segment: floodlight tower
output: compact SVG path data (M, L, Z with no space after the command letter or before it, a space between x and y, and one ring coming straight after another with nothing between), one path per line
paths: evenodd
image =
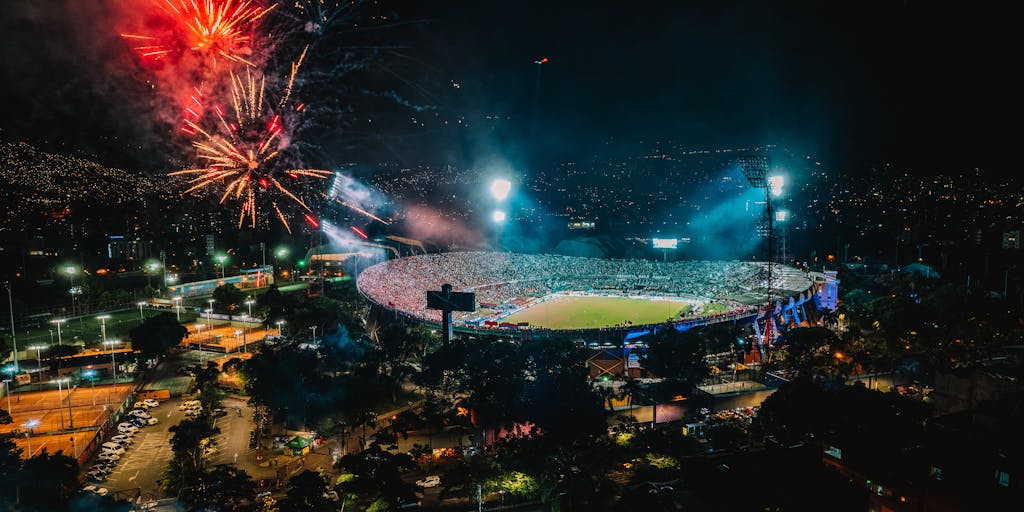
M759 329L759 342L762 355L766 354L776 334L773 330L775 300L773 287L774 253L774 227L775 215L773 209L773 197L780 195L784 181L782 176L768 176L768 164L767 157L763 155L746 155L739 158L740 168L748 182L753 187L764 190L765 198L765 211L763 217L764 233L767 239L767 259L764 271L766 284L766 297L764 321L764 329Z

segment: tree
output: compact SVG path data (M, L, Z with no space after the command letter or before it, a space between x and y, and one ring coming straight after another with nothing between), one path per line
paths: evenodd
M170 313L161 313L144 320L142 324L130 330L129 335L133 348L142 352L145 357L149 358L162 356L168 349L178 346L184 338L188 336L188 330L178 322L176 316Z
M20 482L17 477L20 473L22 465L21 455L22 451L11 439L5 438L0 438L0 504L5 509L9 509L11 505L15 502ZM6 423L10 423L10 417L8 414Z
M247 473L236 466L221 464L202 474L191 492L182 494L188 505L194 510L248 511L254 509L255 489L255 484Z
M309 470L305 470L289 480L285 498L278 502L278 509L282 512L334 512L337 508L337 504L326 495L327 485L324 479L316 472Z
M205 472L206 454L207 448L214 444L212 438L221 431L212 425L206 416L182 420L178 425L170 427L169 431L173 434L171 441L171 446L174 457L169 465L166 484L169 490L178 491L185 487L193 486L201 479Z
M275 283L269 287L267 291L257 297L256 302L257 308L262 311L265 318L265 324L269 327L276 326L276 322L285 319L288 310L290 306L287 299L280 291Z
M245 302L248 297L243 291L232 284L224 284L219 286L213 291L212 296L214 300L214 311L221 314L226 314L230 316L237 314L239 310L243 308Z
M78 475L79 471L77 462L72 458L61 453L51 454L45 451L25 461L18 476L21 505L21 510L40 511L60 510L68 503L79 487Z
M809 375L816 363L830 365L831 356L826 349L839 346L839 340L831 330L823 327L808 327L791 329L783 333L778 343L785 351L786 359L790 366L796 369L803 375Z
M661 377L680 394L686 396L708 373L709 369L705 359L704 341L698 328L680 332L670 324L666 324L654 334L646 338L647 349L641 356L641 362L644 368Z
M393 454L382 450L378 447L374 447L353 455L347 455L340 460L338 465L353 476L337 486L338 494L354 493L368 500L383 500L388 503L396 504L415 500L415 488L401 479L401 474L417 467L408 454Z

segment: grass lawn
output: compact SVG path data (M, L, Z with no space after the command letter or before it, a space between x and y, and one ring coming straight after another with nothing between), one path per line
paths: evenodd
M64 343L70 343L76 339L85 341L87 346L101 340L101 322L95 317L99 315L90 315L67 320L61 326L61 338ZM109 313L110 318L106 319L106 335L108 340L118 339L127 340L129 331L141 323L138 308ZM23 351L25 347L38 344L50 345L52 332L52 344L57 344L57 325L47 324L42 327L28 330L18 330L17 335L18 345ZM147 318L162 313L174 313L174 309L161 309L143 308L143 315ZM195 321L197 314L183 308L181 314L181 322L186 323Z
M567 329L596 328L620 324L630 321L638 325L664 322L670 318L675 319L690 309L690 305L682 301L640 299L621 297L562 297L532 306L505 318L501 321L514 323L529 322L531 326L553 329Z

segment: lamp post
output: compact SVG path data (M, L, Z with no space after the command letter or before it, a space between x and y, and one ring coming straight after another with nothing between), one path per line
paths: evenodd
M62 345L61 324L67 321L67 319L54 319L49 322L53 324L56 324L57 328L58 340L58 345Z
M58 385L58 394L59 392L58 404L60 420L61 430L64 430L63 407L62 403L63 401L62 387L61 385L66 379L56 379L50 383L56 382Z
M94 406L96 405L95 394L95 377L97 373L95 370L87 370L82 372L83 377L88 377L91 383L92 401L92 405Z
M142 301L137 303L138 307L139 307L140 317L140 323L144 322L144 317L143 308L146 304L146 302Z
M172 298L175 303L176 314L176 318L180 323L180 314L181 308L180 303L182 299L182 297L180 296L176 296Z
M228 258L226 254L217 254L214 258L216 262L220 267L221 271L221 279L226 278L226 273L225 264Z
M249 327L248 322L244 328L243 335L243 352L247 352L247 333L250 327ZM252 306L255 302L251 299L245 301L245 303L248 307L248 311L249 321L253 320L252 313Z
M103 314L105 315L100 315L96 317L101 323L101 340L104 344L108 340L106 339L105 324L105 320L110 318L110 315Z
M31 439L31 435L32 431L35 427L39 425L40 421L37 419L30 419L25 423L21 425L29 430L24 433L27 439L28 445L28 458L31 458L32 454Z
M27 347L29 350L33 350L37 351L38 372L41 376L41 351L49 346L43 345L34 345Z
M78 271L77 267L71 264L63 266L62 272L68 276L70 280L71 287L69 293L72 299L71 303L72 307L72 316L75 316L76 312L74 278Z
M197 332L197 338L199 346L199 350L202 351L202 342L201 331L203 327L201 323L196 323L195 325Z
M279 336L283 336L283 328L284 320L280 320L275 323L278 327L278 334Z
M111 350L112 371L112 375L115 385L117 381L116 365L114 345L120 342L117 340L113 340L109 341L104 341L104 345L109 345Z
M9 308L11 328L11 334L14 357L13 365L14 364L15 373L19 372L18 352L15 327L14 321L12 291L10 282L5 282L5 288L6 286L9 302Z
M207 328L208 326L208 332L207 337L209 340L212 336L212 316L213 312L212 307L212 299L211 302L211 309L206 310L208 323Z
M315 346L316 340L316 331L317 327L318 326L314 325L309 328L312 330L313 336L312 341Z
M11 401L10 396L10 379L6 379L3 381L6 387L6 392L5 394L7 398L8 409L8 412L13 412L12 409Z
M156 273L160 269L161 265L159 261L148 261L145 265L148 287L152 289L152 275Z

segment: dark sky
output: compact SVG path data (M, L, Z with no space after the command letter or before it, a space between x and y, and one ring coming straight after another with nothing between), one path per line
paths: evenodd
M515 2L491 1L393 2L379 8L405 20L426 20L376 34L403 46L400 56L384 55L381 62L397 74L380 73L367 81L382 89L392 88L410 103L437 107L438 115L476 119L491 113L509 117L507 130L485 131L485 122L461 138L429 131L427 135L397 139L388 147L402 158L437 153L437 144L456 144L462 156L480 149L570 155L610 137L673 139L695 147L737 146L772 142L796 147L842 168L859 168L893 160L923 173L978 166L999 173L1010 162L1015 130L1008 129L1019 111L1016 42L1011 24L1016 18L1008 7L969 2L954 4L923 1L864 0L763 2L685 1L657 2ZM96 49L81 46L103 28L103 18L69 20L58 8L40 13L34 0L7 0L0 29L4 39L0 89L9 111L1 123L6 139L50 140L117 162L139 158L118 152L147 151L154 144L152 130L138 129L131 117L145 117L145 105L129 106L137 86L126 85L126 95L96 67ZM549 57L536 97L536 57ZM358 160L358 146L328 152ZM355 116L376 114L365 106L353 109ZM394 116L404 118L410 113L393 104ZM95 45L109 55L109 42ZM330 146L338 134L323 136Z

